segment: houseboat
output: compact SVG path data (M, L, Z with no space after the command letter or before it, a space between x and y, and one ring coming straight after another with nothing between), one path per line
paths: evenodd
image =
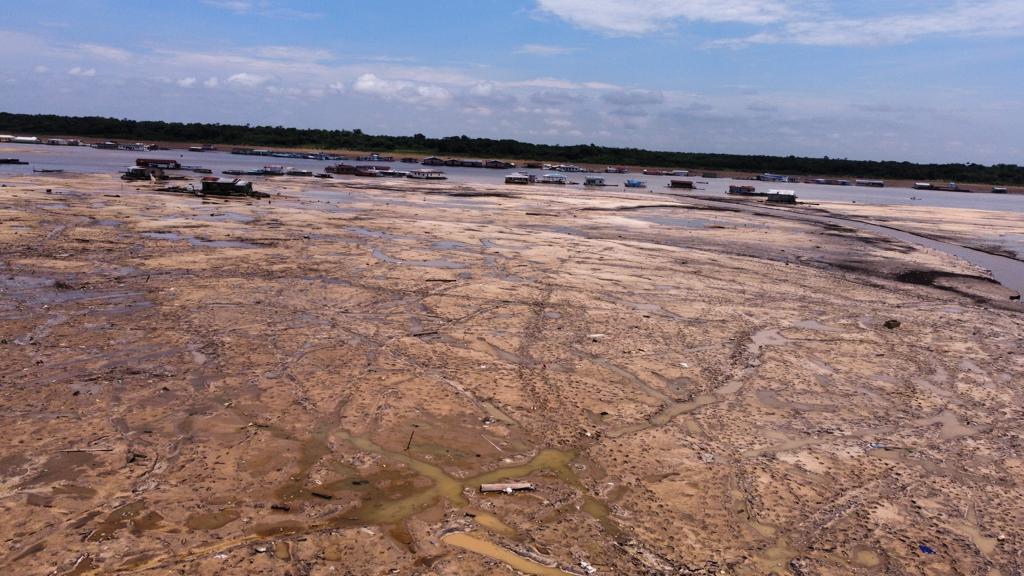
M402 163L413 164L417 164L421 162L418 158L410 157L404 157L400 159L401 164Z
M767 202L774 203L780 203L795 204L797 200L797 197L794 190L784 190L770 189L767 194Z
M166 170L174 170L181 169L181 165L178 161L170 159L156 159L138 158L136 161L136 166L146 168L158 168Z
M693 181L687 180L680 180L672 179L668 185L669 188L693 190L695 187Z
M690 172L687 170L674 170L670 172L669 171L668 175L682 177L686 177L690 175Z
M880 188L885 187L885 180L867 180L859 179L855 181L855 185L862 187L876 187Z
M572 165L564 165L560 164L553 167L551 169L558 172L577 173L586 171L584 169L578 166Z
M727 193L731 195L750 196L763 196L767 194L763 193L758 193L753 185L730 185Z
M605 169L605 173L614 174L625 174L629 172L628 168L622 167L608 167Z
M606 183L605 178L601 177L595 177L586 177L584 182L584 186L589 187L598 187L613 186Z
M769 173L764 173L757 176L757 180L768 182L789 182L789 177L781 175Z
M404 171L395 170L388 168L389 169L377 170L379 176L383 177L400 178L405 178L410 172Z
M913 185L913 189L922 190L930 190L934 188L933 184L926 182L918 182Z
M294 169L290 169L286 171L286 176L307 177L311 177L315 174L309 170Z
M642 189L647 188L646 182L634 179L627 179L623 185L627 188L631 188Z
M286 174L286 170L284 166L280 165L269 165L263 167L260 173L265 176L282 176Z
M204 152L207 150L202 146L192 146L188 148L189 153L190 152Z
M408 172L407 177L411 179L426 180L446 180L447 177L443 171L432 169L419 169Z
M511 169L517 166L513 163L499 160L488 160L484 162L484 167L490 169Z
M445 160L441 158L437 157L429 157L422 160L419 164L426 166L441 166L445 165Z
M1007 194L1009 190L1005 187L993 187L991 191L991 193L996 194Z
M325 170L326 173L343 175L342 174L356 174L356 167L352 165L346 164L337 164L335 165L326 167Z
M505 184L524 185L530 184L533 180L532 176L521 172L517 172L506 175L504 180Z
M563 185L567 184L567 179L564 175L549 173L541 176L537 181L542 184L557 185Z

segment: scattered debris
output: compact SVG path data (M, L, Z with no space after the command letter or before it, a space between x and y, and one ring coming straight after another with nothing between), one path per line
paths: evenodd
M325 492L313 490L309 493L315 497L327 500L333 499L333 495Z
M898 320L892 319L888 320L884 323L884 327L891 330L901 327L901 322Z
M921 544L920 546L919 544L919 549L922 553L930 555L932 555L936 553L934 549L927 545L923 544Z
M585 561L580 561L580 567L588 574L594 574L598 571L591 564Z
M285 504L277 503L275 503L270 506L271 510L283 511L287 512L291 509L289 505Z

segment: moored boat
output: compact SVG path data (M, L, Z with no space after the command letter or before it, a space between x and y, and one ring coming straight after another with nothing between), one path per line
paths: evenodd
M750 196L764 196L768 194L764 193L758 193L753 185L730 185L727 193L731 195Z
M624 187L628 188L643 189L648 187L645 181L638 180L634 179L627 179L624 184Z
M408 172L407 177L411 179L430 180L446 180L447 177L443 171L431 169L419 169Z
M516 172L506 175L504 180L505 184L524 185L528 185L533 181L533 177L525 173L520 172Z
M551 173L542 175L538 180L538 183L552 185L563 185L567 184L567 179L565 176L558 174L552 174Z

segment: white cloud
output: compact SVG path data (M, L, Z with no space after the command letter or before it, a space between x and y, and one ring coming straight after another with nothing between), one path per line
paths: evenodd
M551 56L568 54L574 52L576 49L562 46L541 44L525 44L518 48L514 53L539 56Z
M129 52L119 48L95 44L79 44L78 50L86 55L104 59L112 60L122 62L130 60L133 55Z
M786 23L780 30L760 32L745 38L719 40L711 44L723 46L739 46L782 43L823 46L871 46L906 43L932 36L976 37L981 36L1024 36L1024 2L1017 0L961 0L924 12L881 15L871 18L828 18L820 20L797 20Z
M191 87L197 82L196 78L192 77L187 77L185 78L179 79L176 83L178 86L186 88Z
M85 77L94 77L96 74L96 70L92 68L85 69L76 65L67 72L72 76Z
M608 92L602 95L602 100L610 104L618 106L637 106L659 104L664 101L664 96L660 91L643 90L635 89L633 90L623 90Z
M216 76L212 76L203 82L203 85L208 88L214 88L218 86L220 82Z
M635 35L653 32L667 28L679 20L714 22L737 22L751 24L767 24L781 21L791 14L790 2L781 0L536 0L540 9L578 26L617 35Z
M340 81L335 81L328 86L327 90L332 94L343 94L345 91L345 84Z
M739 23L758 27L757 31L745 37L720 39L709 42L710 46L740 47L755 44L792 44L826 46L869 46L906 43L928 37L1024 36L1024 0L934 0L929 2L875 3L851 17L848 8L837 2L782 0L536 0L539 9L577 26L614 35L640 35L665 30L680 22Z
M33 69L34 72L38 74L43 74L48 73L50 69L47 66L43 65L36 65Z
M267 77L255 74L251 74L246 72L242 72L233 75L228 78L227 83L245 87L255 87L265 83L270 79Z
M397 80L383 79L372 73L367 73L359 76L353 86L353 90L360 93L379 96L388 99L394 99L412 103L441 104L451 99L452 95L448 90L438 85L424 84L417 84L403 80Z

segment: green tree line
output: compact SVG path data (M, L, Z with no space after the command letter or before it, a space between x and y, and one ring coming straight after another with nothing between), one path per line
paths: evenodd
M653 151L634 148L616 148L593 145L548 145L527 143L509 139L471 138L465 135L440 138L428 138L421 134L410 136L369 135L358 129L348 130L301 129L289 127L147 121L98 117L76 117L53 115L34 115L0 112L0 132L36 135L60 135L138 141L152 140L242 146L361 150L383 152L398 150L430 155L499 158L606 165L628 165L713 171L768 172L791 175L812 175L842 177L986 183L1009 185L1024 185L1024 167L1012 164L985 165L970 163L925 164L893 161L873 161L806 157Z

